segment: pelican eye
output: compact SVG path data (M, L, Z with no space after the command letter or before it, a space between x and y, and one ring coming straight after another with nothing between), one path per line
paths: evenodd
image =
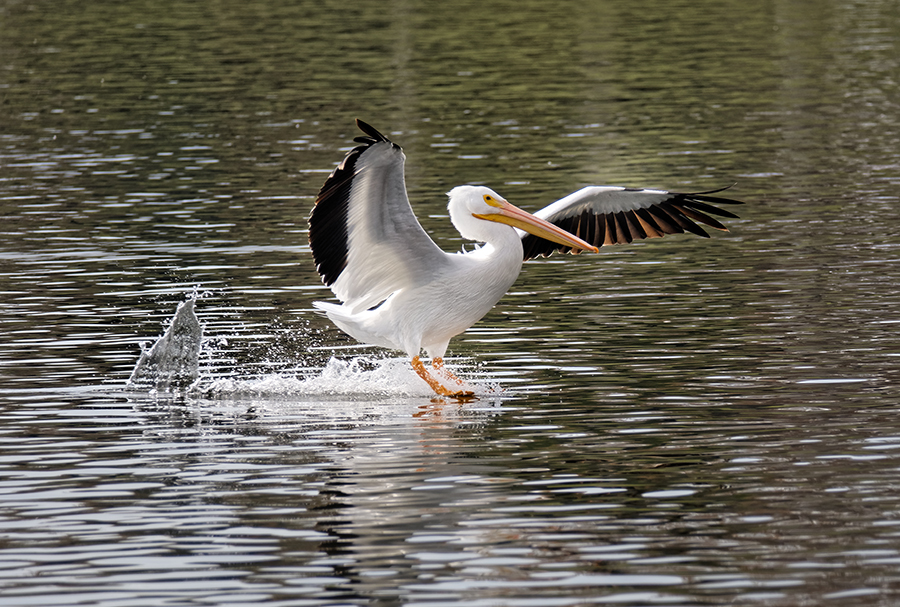
M498 208L502 206L501 202L494 197L488 194L483 196L484 202L489 205L494 207L498 207Z

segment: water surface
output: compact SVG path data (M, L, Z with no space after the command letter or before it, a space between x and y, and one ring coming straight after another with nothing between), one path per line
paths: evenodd
M899 9L891 2L758 3L590 2L565 7L536 2L344 5L331 2L181 4L150 0L109 4L7 2L0 5L0 405L0 605L544 605L621 604L894 605L900 594L898 418L900 241L897 230ZM505 391L465 403L434 401L397 354L357 346L312 310L312 300L327 299L306 245L306 219L319 185L352 144L356 116L376 125L406 149L408 189L423 225L447 251L463 245L447 219L444 192L461 183L485 183L532 211L586 184L617 184L691 191L735 184L729 195L748 201L728 234L666 238L579 256L530 262L512 290L483 321L450 344L451 363L462 376ZM194 297L203 332L198 389L173 395L125 387L144 343L153 343L186 298Z

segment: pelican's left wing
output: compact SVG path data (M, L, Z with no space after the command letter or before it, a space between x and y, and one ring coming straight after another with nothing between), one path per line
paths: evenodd
M628 243L640 239L661 237L668 234L690 232L703 237L709 236L697 223L701 223L717 229L727 231L726 227L710 215L733 218L738 216L715 205L744 204L740 201L711 195L723 190L695 193L677 193L658 190L629 188L610 186L588 186L569 195L533 214L599 247L605 245ZM525 259L549 255L555 251L566 252L572 249L520 231Z
M447 255L431 240L414 215L407 195L404 177L405 156L400 148L368 124L357 119L357 125L367 135L354 140L362 145L351 150L322 186L309 220L309 242L318 270L324 282L344 304L356 312L375 306L400 289L421 284L429 280L447 264Z

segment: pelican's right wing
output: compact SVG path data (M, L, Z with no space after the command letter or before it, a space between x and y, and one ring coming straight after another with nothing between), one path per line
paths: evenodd
M367 136L354 139L361 145L351 150L322 186L309 220L309 241L318 272L337 297L356 312L375 306L399 289L424 283L447 263L447 256L432 240L420 225L413 212L407 195L404 178L405 156L400 148L368 124L357 119L357 125Z
M715 205L744 203L736 200L711 195L723 190L695 193L677 193L658 190L629 188L610 186L589 186L575 192L534 213L538 217L545 220L598 247L626 243L645 238L656 238L671 234L689 232L705 237L709 235L696 223L701 223L717 229L727 231L726 227L709 215L733 218L738 216ZM556 251L567 252L571 249L526 233L519 230L522 239L525 259L549 255Z

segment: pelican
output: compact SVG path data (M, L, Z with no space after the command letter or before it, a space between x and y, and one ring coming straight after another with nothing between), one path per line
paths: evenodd
M737 218L714 204L742 204L735 200L711 196L721 190L690 194L607 186L587 186L530 215L485 186L461 185L448 191L450 220L463 238L482 244L473 250L450 254L438 247L419 224L408 199L404 176L405 156L402 149L366 122L355 121L364 135L353 140L361 145L351 150L322 186L309 219L309 242L319 275L341 303L313 302L336 326L360 342L406 352L415 371L438 395L461 398L473 396L472 388L444 367L443 358L451 338L472 326L492 308L514 283L525 260L558 252L598 252L598 247L686 232L709 237L696 222L727 231L712 215ZM420 359L423 350L431 360L431 371Z

